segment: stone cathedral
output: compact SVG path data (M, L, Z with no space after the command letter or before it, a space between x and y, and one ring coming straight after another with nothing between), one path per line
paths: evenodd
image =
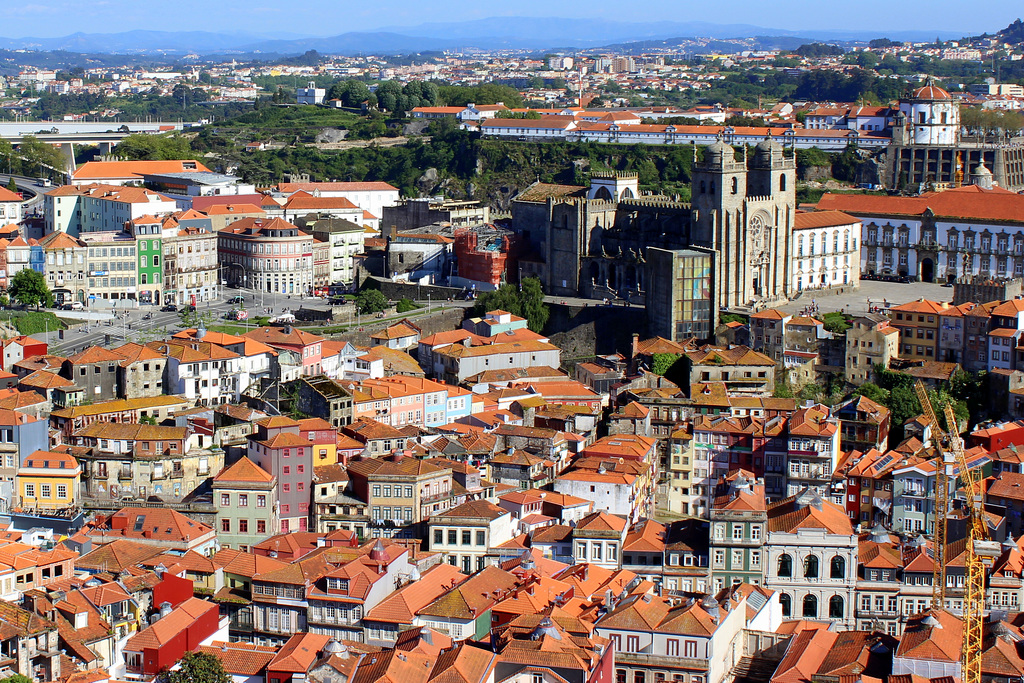
M635 173L592 173L590 187L534 183L512 201L513 226L522 236L528 253L519 260L521 276L538 276L548 292L555 295L617 298L643 302L651 272L646 257L648 248L667 250L697 249L708 253L712 262L708 296L714 300L714 309L750 310L786 300L791 293L796 170L795 157L784 155L781 145L767 139L756 146L751 158L737 159L734 147L720 140L705 149L702 161L694 161L690 204L665 196L640 196Z

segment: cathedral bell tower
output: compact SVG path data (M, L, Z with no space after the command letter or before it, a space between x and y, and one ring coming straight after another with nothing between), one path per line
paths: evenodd
M735 229L741 219L743 201L747 193L747 176L745 162L735 160L735 149L719 139L705 149L703 160L695 164L692 172L691 203L694 213L692 239L694 243L718 249Z

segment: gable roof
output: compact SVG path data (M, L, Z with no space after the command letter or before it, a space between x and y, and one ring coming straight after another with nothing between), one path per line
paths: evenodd
M244 456L232 465L225 468L213 478L215 483L235 482L266 483L268 484L274 481L274 476L264 470L246 456Z

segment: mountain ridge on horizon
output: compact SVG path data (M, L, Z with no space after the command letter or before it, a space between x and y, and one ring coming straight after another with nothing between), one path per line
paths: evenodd
M0 38L0 48L51 51L89 52L102 54L161 53L177 54L260 53L297 54L312 50L328 54L356 54L366 52L406 53L463 48L540 50L568 45L575 49L595 49L606 45L693 38L728 39L754 38L759 36L786 37L842 42L859 42L881 37L917 41L959 37L961 32L922 30L886 31L840 30L836 29L804 30L775 29L748 24L720 24L709 22L620 22L601 19L586 19L515 17L492 17L458 22L431 22L410 26L395 26L323 36L284 34L272 36L265 33L216 31L161 31L141 29L112 33L77 33L51 38Z

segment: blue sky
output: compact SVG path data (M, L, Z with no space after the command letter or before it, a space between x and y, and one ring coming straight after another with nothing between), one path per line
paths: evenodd
M933 30L973 33L998 30L1024 13L1019 1L997 0L985 3L983 12L974 3L955 0L862 0L858 4L831 0L720 0L716 2L649 0L639 5L613 0L591 0L585 3L565 0L519 0L514 3L453 0L426 2L419 0L381 0L357 2L347 0L1 0L4 18L0 34L9 37L56 37L75 32L102 33L139 29L256 32L271 36L279 32L309 35L331 35L356 30L369 30L385 26L409 26L424 22L444 22L504 15L533 16L587 16L638 22L663 20L753 24L766 27L792 29L872 29L883 35L886 28ZM639 7L642 13L630 11Z

